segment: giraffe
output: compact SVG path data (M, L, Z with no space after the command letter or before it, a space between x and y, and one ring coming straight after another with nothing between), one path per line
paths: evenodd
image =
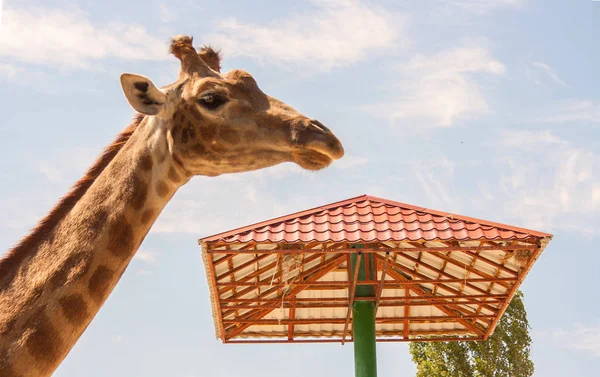
M344 155L344 149L338 138L322 124L301 114L286 104L263 93L250 73L240 70L221 73L220 54L208 46L196 51L191 36L175 36L170 43L170 51L181 63L178 80L159 89L145 76L123 73L120 80L126 99L137 113L133 121L104 151L95 163L34 229L0 260L0 377L35 377L51 375L73 347L113 290L154 222L176 191L194 176L212 176L256 170L291 161L308 170L321 170Z

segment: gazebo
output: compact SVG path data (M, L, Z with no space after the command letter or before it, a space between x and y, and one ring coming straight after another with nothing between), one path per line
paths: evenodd
M552 237L550 234L439 211L366 195L363 195L199 239L209 283L213 316L217 338L226 343L354 342L356 377L376 377L376 342L484 340L490 336L513 296Z

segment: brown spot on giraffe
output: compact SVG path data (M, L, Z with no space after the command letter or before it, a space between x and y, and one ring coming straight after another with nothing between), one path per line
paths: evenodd
M40 369L45 370L50 367L54 363L56 359L60 358L63 341L60 334L51 322L43 309L32 315L25 327L24 336L26 346L30 353L37 362Z
M139 206L139 203L145 201L147 192L147 186L144 186L145 182L137 173L129 171L126 167L119 165L125 165L124 163L116 164L115 165L120 167L113 173L117 177L127 174L127 177L123 181L121 189L118 191L117 198L119 201L123 201L133 205L134 206Z
M83 322L89 315L87 305L81 294L73 294L61 298L59 301L64 315L71 323L75 324L79 324Z
M173 167L169 168L168 177L172 182L176 183L178 183L181 181L181 177L179 175Z
M133 230L130 224L122 217L120 217L110 224L109 233L109 240L107 244L108 250L114 255L124 260L131 256L134 247Z
M153 162L152 158L150 154L145 154L140 158L139 162L139 166L141 170L145 171L149 171L151 170L153 166Z
M148 184L141 179L142 178L137 177L135 185L130 201L132 208L137 211L141 210L144 206L147 197L148 189Z
M105 225L108 219L109 214L107 210L103 208L101 208L96 211L95 215L84 220L84 225L88 234L88 236L91 240L95 240L102 229Z
M83 252L79 252L68 257L62 264L61 268L56 271L49 279L49 284L52 289L58 289L77 281L89 271L91 265L92 253L88 250Z
M88 290L91 296L96 302L100 302L104 301L108 294L111 286L112 280L114 276L114 271L105 266L99 266L95 271L90 278L88 282Z
M142 213L141 220L142 224L145 225L154 217L157 211L155 208L148 208Z
M157 194L161 197L164 197L168 194L169 190L168 186L164 181L160 180L156 183L156 190Z

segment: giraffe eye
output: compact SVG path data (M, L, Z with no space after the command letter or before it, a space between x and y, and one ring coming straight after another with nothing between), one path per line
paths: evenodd
M214 93L208 93L198 98L198 103L203 107L210 110L213 110L218 108L229 101L225 96Z

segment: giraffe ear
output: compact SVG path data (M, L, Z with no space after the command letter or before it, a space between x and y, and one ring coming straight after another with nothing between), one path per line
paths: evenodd
M157 115L164 108L166 101L166 95L155 86L149 78L139 75L125 73L122 74L120 79L123 90L126 97L131 106L137 111L146 115Z

